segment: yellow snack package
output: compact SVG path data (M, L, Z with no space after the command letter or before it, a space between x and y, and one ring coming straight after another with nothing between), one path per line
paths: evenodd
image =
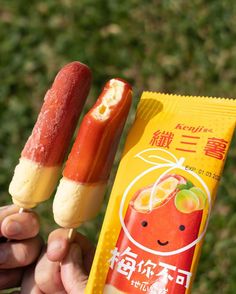
M217 188L235 127L236 117L236 100L202 97L190 97L149 92L143 92L138 108L135 121L129 133L110 198L88 284L86 289L86 293L98 294L102 293L111 294L141 293L158 294L182 294L191 292L191 287L196 270L202 244L205 235L216 193Z

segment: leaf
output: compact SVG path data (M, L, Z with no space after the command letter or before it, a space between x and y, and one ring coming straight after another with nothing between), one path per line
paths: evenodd
M187 190L191 189L194 185L193 186L192 182L187 180L186 184L181 184L177 185L177 188L180 190L185 190L183 189Z
M135 155L135 157L137 157L146 162L152 165L172 164L172 165L176 163L177 161L177 159L173 154L166 150L161 148L148 148L150 149L146 149Z

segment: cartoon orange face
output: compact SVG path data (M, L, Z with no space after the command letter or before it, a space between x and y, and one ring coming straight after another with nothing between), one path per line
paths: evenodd
M127 229L130 235L136 242L149 249L162 252L174 251L182 248L190 244L197 239L202 218L203 209L202 208L201 198L191 191L192 188L198 189L195 187L187 187L190 189L184 189L180 190L180 185L185 186L187 182L183 177L174 175L168 175L160 181L160 182L156 187L150 186L142 189L137 192L130 203L124 221Z

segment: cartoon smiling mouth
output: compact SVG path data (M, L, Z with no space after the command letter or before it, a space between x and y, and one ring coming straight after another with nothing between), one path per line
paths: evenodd
M169 242L170 241L162 242L159 240L157 241L159 245L164 246L166 246Z

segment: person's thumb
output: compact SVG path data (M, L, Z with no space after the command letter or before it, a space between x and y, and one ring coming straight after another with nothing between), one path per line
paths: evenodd
M88 276L86 273L83 263L82 253L80 248L77 243L72 243L74 244L71 244L69 252L62 262L61 265L61 276L62 282L67 293L70 294L83 294L88 280Z

